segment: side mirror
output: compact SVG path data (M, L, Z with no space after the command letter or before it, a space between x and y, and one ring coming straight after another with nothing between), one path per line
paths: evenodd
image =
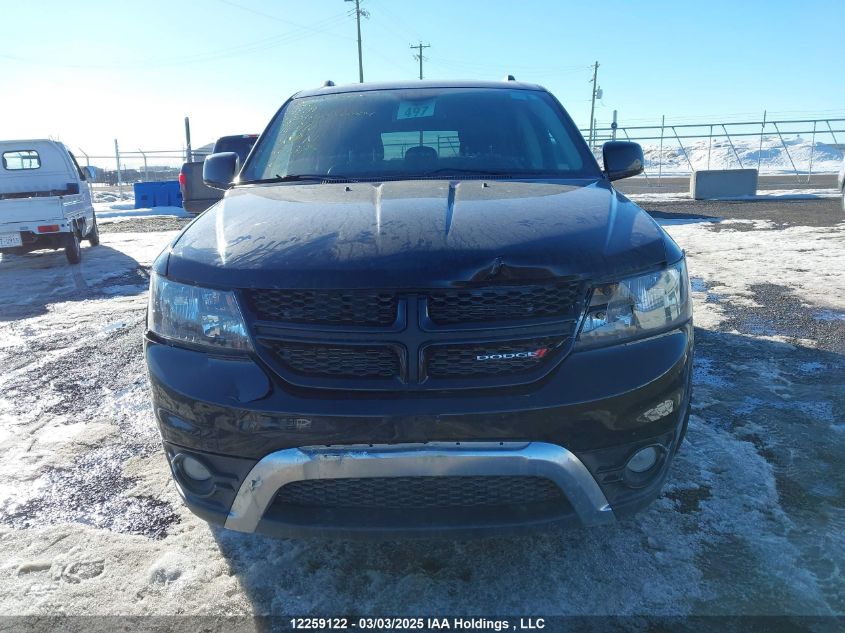
M644 171L644 155L641 146L637 143L626 141L611 141L605 143L602 150L605 173L610 181L636 176Z
M213 188L224 190L231 188L233 180L238 172L239 166L239 160L238 155L234 152L220 152L208 156L203 163L203 180L206 185Z
M82 170L86 181L93 181L97 179L97 173L96 168L90 166L86 166L81 168Z

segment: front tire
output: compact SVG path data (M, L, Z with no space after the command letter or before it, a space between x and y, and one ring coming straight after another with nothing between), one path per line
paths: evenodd
M65 236L65 247L64 247L66 258L70 264L79 264L81 260L82 255L80 239L75 230L73 230Z
M100 245L100 239L98 226L96 216L95 214L93 217L93 224L91 229L86 237L89 243L92 247Z

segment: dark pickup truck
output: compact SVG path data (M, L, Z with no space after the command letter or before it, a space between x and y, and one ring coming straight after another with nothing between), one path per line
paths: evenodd
M514 82L420 82L326 87L296 94L282 106L241 169L238 154L223 152L206 158L204 181L227 191L222 201L188 226L154 262L144 347L155 413L176 485L192 512L237 531L284 535L461 534L559 524L602 525L630 515L657 498L684 435L690 410L693 328L685 254L650 216L613 188L612 181L641 173L644 159L639 145L619 141L604 144L602 170L565 110L545 88Z
M202 173L203 161L185 162L180 170L179 181L183 203L183 207L187 212L195 215L204 211L223 197L223 191L208 186L203 182ZM238 135L221 137L214 143L213 153L226 152L233 152L238 156L240 164L244 163L258 137L257 133L248 135Z

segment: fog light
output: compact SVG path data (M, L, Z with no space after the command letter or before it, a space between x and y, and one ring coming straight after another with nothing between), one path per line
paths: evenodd
M211 479L212 475L208 468L200 461L186 454L181 461L181 469L187 477L196 482L204 482Z
M656 446L648 446L636 452L628 461L626 465L627 469L635 473L643 473L651 469L656 464L659 457L659 452Z

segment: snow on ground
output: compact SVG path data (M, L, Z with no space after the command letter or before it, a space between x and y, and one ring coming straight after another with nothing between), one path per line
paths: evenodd
M671 224L667 229L687 252L698 326L694 408L687 442L677 459L663 497L633 520L599 529L558 531L480 540L387 543L277 540L214 529L187 512L180 502L160 448L147 393L141 350L148 266L174 233L104 233L101 247L84 249L81 267L67 267L62 253L43 252L0 260L0 501L0 614L203 614L215 616L261 614L553 614L845 614L845 478L840 467L845 441L845 349L839 349L845 311L845 226L777 228L764 221Z
M659 143L650 142L642 144L646 161L645 170L650 174L661 170L664 175L690 174L690 161L695 170L712 169L731 169L744 168L758 168L758 157L760 161L760 173L785 173L793 171L793 163L800 172L805 173L809 170L811 153L813 160L813 173L838 173L843 161L843 152L830 144L801 137L785 138L787 152L778 136L764 136L761 150L759 137L731 137L734 149L725 137L713 138L711 147L709 139L682 139L683 150L669 129L663 143L662 156Z
M727 201L781 200L797 200L831 198L838 198L841 194L838 190L829 188L807 188L803 189L776 189L758 190L758 194L751 196L737 196L720 198L720 200ZM630 193L627 197L639 203L648 202L656 202L688 200L693 200L689 192L659 192Z
M95 202L94 206L97 217L99 223L106 224L120 221L132 218L144 217L149 218L159 218L167 216L184 218L193 217L181 207L165 206L161 206L150 208L135 208L134 199L127 202Z
M694 283L694 292L700 300L696 304L696 325L715 330L722 324L724 304L729 304L733 309L756 305L754 287L761 284L774 283L788 287L797 293L803 302L823 314L829 308L833 314L845 304L845 222L822 230L817 227L793 226L778 230L768 221L729 220L715 225L708 223L703 231L701 225L689 222L667 226L667 230L686 252L689 258L688 271ZM695 283L702 289L695 291Z
M106 204L109 203L121 203L121 201L129 201L134 204L134 195L131 191L120 194L119 192L113 191L108 191L94 190L92 193L92 199L94 203Z

